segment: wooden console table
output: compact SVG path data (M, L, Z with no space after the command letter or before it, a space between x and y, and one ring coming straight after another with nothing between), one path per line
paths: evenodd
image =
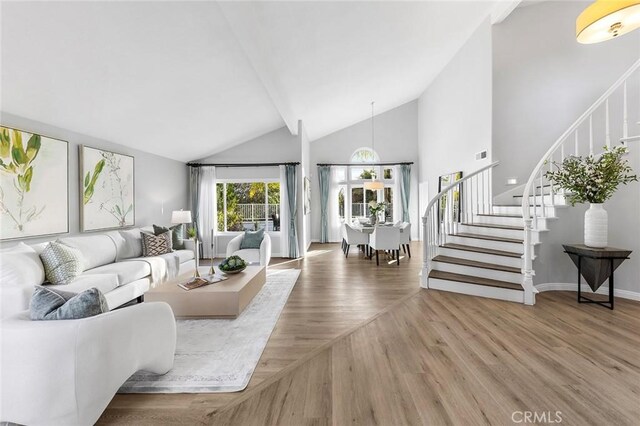
M565 253L568 254L578 269L578 303L591 303L614 309L614 272L633 251L608 247L604 248L593 248L580 244L564 244ZM609 295L608 302L592 300L581 295L581 285L582 275L594 292L608 279L609 285Z

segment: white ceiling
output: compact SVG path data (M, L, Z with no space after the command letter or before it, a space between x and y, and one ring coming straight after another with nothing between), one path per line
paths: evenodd
M302 119L311 141L369 117L371 100L375 100L377 114L417 98L493 8L494 2L431 1L427 2L232 2L224 3L202 2L9 2L1 3L2 55L0 107L3 111L182 161L201 158L285 125L295 132L297 119Z

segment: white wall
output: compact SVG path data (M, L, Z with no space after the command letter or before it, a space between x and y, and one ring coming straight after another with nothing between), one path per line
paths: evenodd
M640 30L614 40L592 45L582 45L576 42L574 30L575 17L590 3L549 1L517 9L502 23L493 27L493 157L501 162L494 172L494 194L506 191L506 177L517 177L520 183L525 183L533 168L545 152L566 129L640 56ZM616 272L616 288L640 293L640 184L633 183L620 189L605 205L609 215L609 246L634 250L630 260L625 261ZM561 211L558 220L550 223L551 232L542 235L543 243L537 250L535 283L577 283L577 270L562 248L562 243L578 243L583 241L584 212L588 206L581 205ZM639 116L638 76L629 87L630 123L630 135L640 134L640 126L636 125ZM640 142L632 142L628 158L636 173L640 173ZM620 109L612 105L610 122L621 124ZM596 127L596 144L604 145L601 129ZM619 136L620 130L619 125L612 130L612 137Z
M419 218L418 209L418 134L417 123L418 105L417 101L412 101L384 113L375 116L375 149L382 162L416 162L412 167L410 199L410 220L412 224L412 238L417 239ZM353 152L362 147L371 147L371 121L368 119L314 141L310 142L310 158L312 182L311 191L312 195L311 212L312 210L311 236L314 241L320 240L320 215L315 213L320 211L319 190L317 163L348 163Z
M548 1L517 9L503 22L493 27L493 158L502 162L494 171L494 194L507 190L506 179L515 176L520 183L526 183L530 173L545 152L568 127L640 57L640 30L604 43L585 45L577 43L575 39L575 19L590 2Z
M625 261L615 272L615 289L630 291L636 293L635 297L640 298L640 183L633 183L622 187L604 204L608 214L609 224L608 242L610 247L633 250L629 260ZM534 279L534 284L561 283L573 283L576 287L570 286L574 291L577 287L577 268L564 252L562 244L583 242L584 220L584 213L589 205L583 204L558 211L558 220L551 221L549 225L550 231L541 235L542 243L536 250L537 257L534 261L534 268L536 272ZM640 141L629 144L630 154L626 157L636 174L640 174Z
M489 21L485 20L440 74L419 98L418 114L420 182L428 182L428 193L433 197L437 193L439 176L457 171L467 174L487 165L491 160L491 108L492 104L491 43L491 26ZM475 161L475 153L487 150L487 159Z
M305 177L311 180L314 173L314 171L310 163L310 143L303 122L299 120L298 136L300 140L301 148L301 167L302 183ZM301 248L305 253L312 241L311 229L312 217L312 212L310 211L304 214L304 198L302 200L303 224L301 228L302 230L302 246ZM304 197L304 193L301 195Z
M201 163L231 164L236 163L267 163L300 162L301 156L301 143L299 137L291 134L286 126L278 129L211 156L195 161ZM220 179L279 179L279 167L253 167L223 168L216 168L216 176ZM216 257L225 257L227 244L238 233L222 233L215 236L215 247ZM282 256L280 233L272 233L272 256L277 257ZM298 211L302 211L301 203Z
M254 163L277 162L295 162L300 161L301 149L298 137L290 133L286 126L252 139L228 149L193 162L208 163Z
M166 225L170 223L172 210L189 209L188 200L188 173L185 163L172 160L137 150L127 146L119 145L78 133L68 129L63 129L7 113L2 112L0 121L4 126L18 128L25 131L42 134L69 142L69 209L70 235L80 234L79 215L80 206L79 195L79 180L78 145L84 145L134 156L135 160L135 214L136 226L145 226L153 224ZM24 240L28 243L53 240L55 237L33 238ZM4 246L14 245L15 241L0 244ZM135 147L135 141L131 141L131 145Z

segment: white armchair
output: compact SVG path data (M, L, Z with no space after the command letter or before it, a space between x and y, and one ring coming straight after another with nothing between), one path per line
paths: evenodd
M369 245L376 253L376 264L379 265L379 257L378 250L388 250L394 255L397 265L399 265L400 259L399 251L400 243L400 228L393 226L376 226L369 239Z
M264 237L259 249L240 249L241 244L245 234L241 234L235 237L227 244L226 257L236 255L248 262L254 263L258 263L262 266L267 266L270 262L272 250L271 245L271 240L269 235L265 232Z
M143 303L87 318L75 320L31 321L27 311L4 318L0 324L2 335L0 421L32 425L94 425L121 385L134 373L141 369L162 375L172 369L176 344L176 328L174 316L170 306L164 303Z

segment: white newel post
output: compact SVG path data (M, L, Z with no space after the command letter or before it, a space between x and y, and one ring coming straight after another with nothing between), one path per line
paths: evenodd
M605 248L608 244L608 215L602 203L591 203L589 209L585 212L584 223L584 244L589 247L598 248Z

